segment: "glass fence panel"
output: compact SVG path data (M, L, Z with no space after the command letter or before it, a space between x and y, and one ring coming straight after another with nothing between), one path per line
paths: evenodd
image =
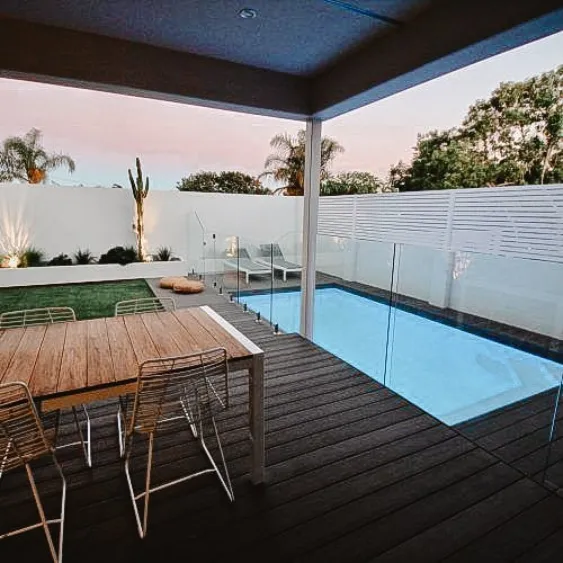
M239 275L240 281L239 302L248 310L264 319L271 319L273 282L270 260L270 242L266 240L241 237L239 252Z
M270 323L273 332L299 332L299 312L301 297L301 234L290 232L274 241L241 240L241 250L244 246L250 261L246 266L250 269L254 268L248 280L245 279L240 295L241 303L259 317L260 322Z
M314 341L380 382L385 383L385 358L387 345L394 244L362 241L330 236L319 236L317 240L317 267L314 327Z
M302 250L302 232L288 232L273 242L271 246L270 256L273 276L273 308L272 315L273 329L288 333L293 332L300 333L300 316L302 295L301 284L303 267Z
M535 478L563 485L563 412L559 411L553 419L557 393L563 371L563 264L508 256L487 255L470 252L446 252L408 245L396 245L394 265L392 310L387 358L387 385L426 411L459 430ZM545 464L548 457L552 420L553 424L551 455L544 475Z
M233 299L237 297L239 286L239 236L230 233L212 232L207 234L205 247L206 281L207 287L215 289L219 293L223 293L227 295L232 295Z

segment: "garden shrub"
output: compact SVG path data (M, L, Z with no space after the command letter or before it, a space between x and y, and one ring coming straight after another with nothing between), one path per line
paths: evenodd
M136 249L132 246L125 247L117 246L110 249L104 254L101 255L98 261L99 264L117 264L126 265L126 264L139 261Z
M52 258L48 263L49 266L65 266L72 265L72 259L66 254L62 253Z

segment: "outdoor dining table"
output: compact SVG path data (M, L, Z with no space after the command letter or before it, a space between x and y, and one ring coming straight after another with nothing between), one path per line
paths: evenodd
M0 330L0 384L15 381L26 383L41 411L46 412L115 397L134 392L139 366L146 359L182 355L218 347L226 348L230 370L249 370L249 418L251 449L250 477L254 484L263 483L265 478L264 403L264 356L262 350L208 306L203 306L168 312L157 312Z

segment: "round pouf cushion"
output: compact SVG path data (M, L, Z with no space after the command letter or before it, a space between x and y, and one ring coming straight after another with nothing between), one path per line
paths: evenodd
M159 283L160 288L167 289L173 289L174 285L181 282L188 281L183 277L179 277L175 276L177 277L162 277Z
M184 280L176 282L173 287L174 293L187 294L201 293L204 289L204 283L197 281L184 279Z

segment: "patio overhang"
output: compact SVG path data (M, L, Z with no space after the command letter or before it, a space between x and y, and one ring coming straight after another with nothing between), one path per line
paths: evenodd
M493 3L482 0L451 2L440 0L402 0L395 2L398 16L390 23L345 9L323 0L311 0L301 3L255 1L263 28L240 28L235 5L218 1L212 21L190 1L177 6L185 11L186 21L160 20L150 20L147 3L141 2L142 8L129 0L105 3L112 11L98 15L73 7L71 3L5 1L0 11L0 75L182 102L259 114L298 119L313 117L323 119L331 118L501 52L551 34L563 29L563 10L558 0L499 0ZM222 41L209 34L209 20L218 26ZM150 22L135 23L136 10L146 10L139 15ZM374 5L358 0L352 5L367 9ZM287 26L281 34L277 29L281 23ZM253 35L239 39L246 30Z

